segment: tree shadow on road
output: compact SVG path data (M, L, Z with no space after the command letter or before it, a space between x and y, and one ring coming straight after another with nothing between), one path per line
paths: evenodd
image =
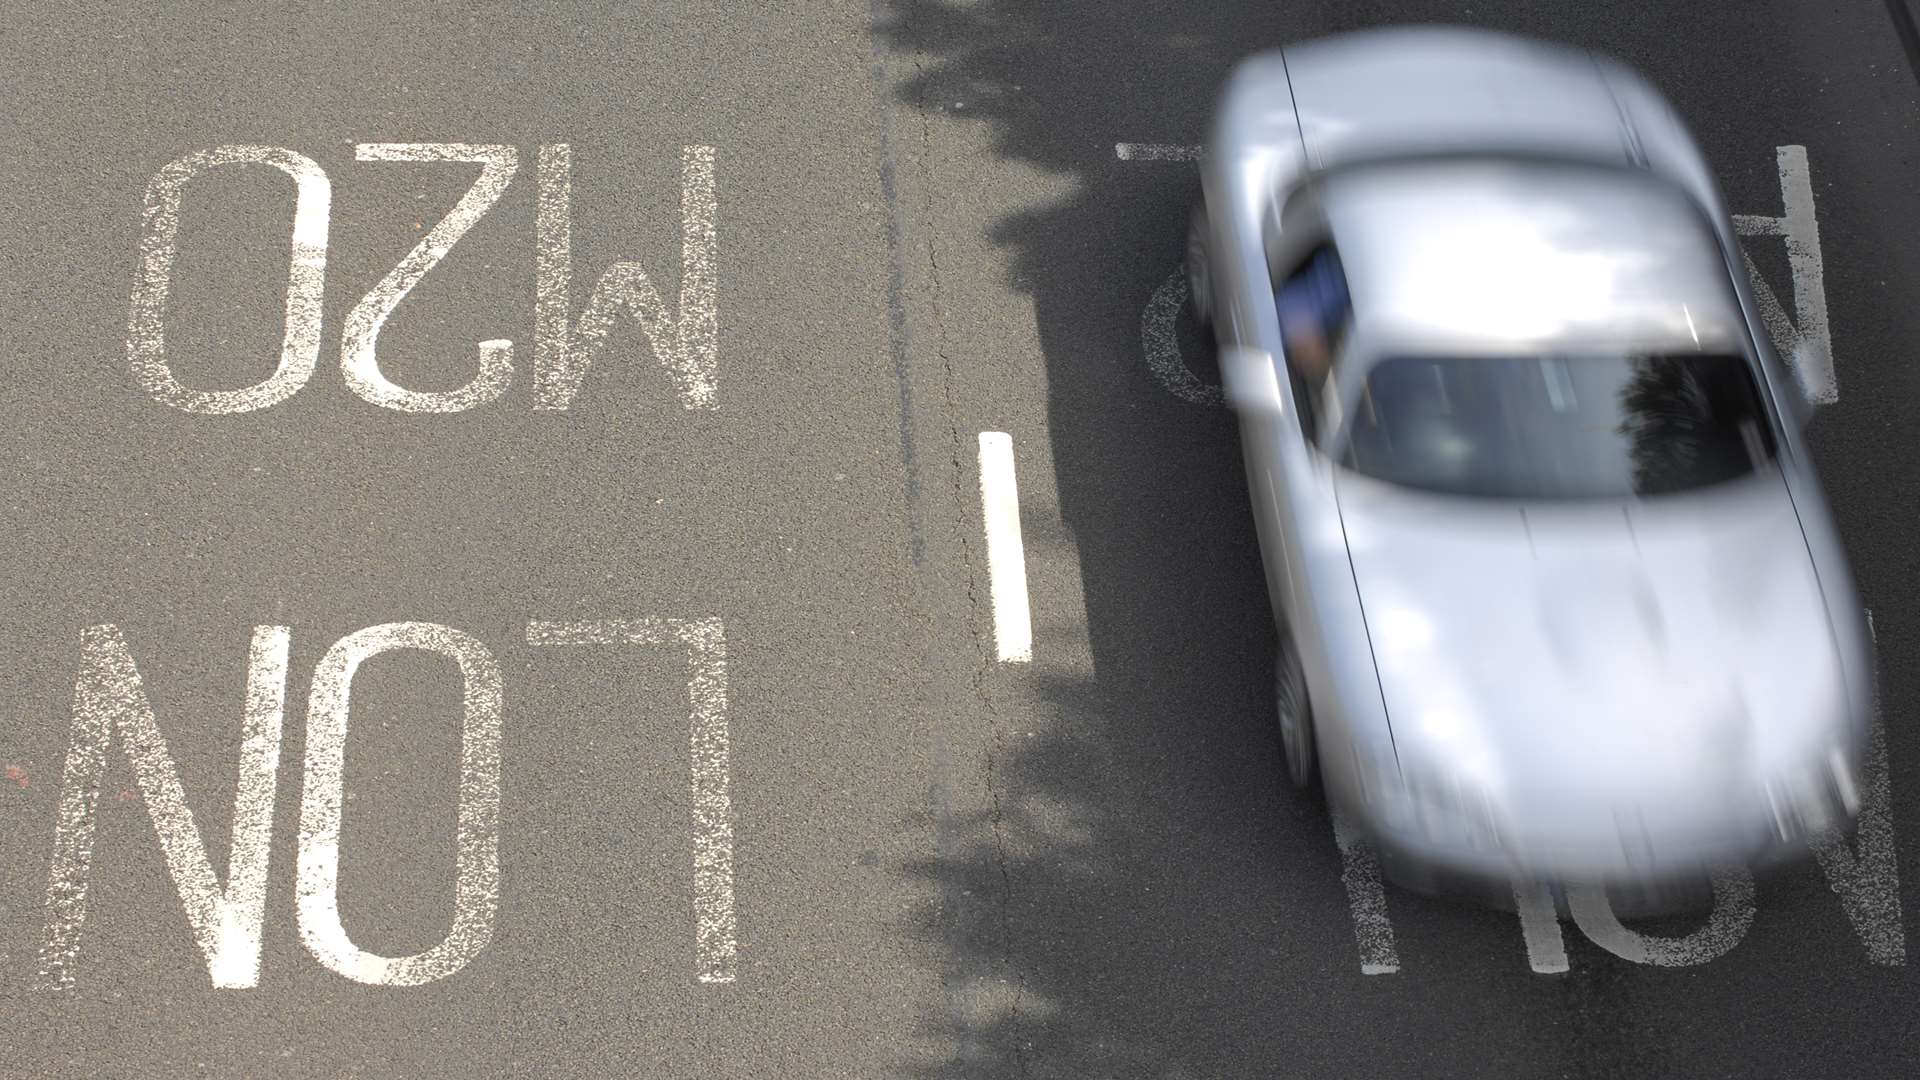
M1141 308L1177 262L1188 204L1198 187L1190 162L1119 162L1114 142L1197 143L1219 81L1245 51L1283 41L1291 19L1190 5L1022 4L895 0L877 27L890 54L915 71L900 90L909 107L985 123L1005 158L1085 179L1081 197L996 222L989 237L1012 252L1012 277L1032 293L1040 330L1061 524L1078 542L1094 677L1045 681L1035 730L999 730L993 754L993 810L955 830L978 841L908 868L942 894L952 1002L940 1040L958 1051L934 1076L1220 1076L1272 1071L1341 1072L1338 1001L1300 1001L1301 987L1359 983L1337 852L1318 799L1285 789L1270 703L1272 630L1232 420L1223 409L1181 402L1158 389L1140 358ZM1198 372L1201 339L1183 316L1179 335ZM1031 716L1034 675L1022 675L1020 716Z
M1612 978L1560 982L1544 996L1528 971L1513 916L1464 908L1395 922L1402 943L1459 957L1484 995L1422 995L1405 979L1370 979L1359 972L1338 853L1319 797L1286 788L1271 712L1271 624L1233 423L1225 409L1180 401L1156 385L1140 355L1141 309L1177 264L1197 180L1191 163L1118 160L1115 142L1198 144L1220 84L1236 60L1258 49L1391 20L1463 21L1572 40L1604 41L1613 11L1543 11L1524 3L1238 5L881 1L875 24L908 110L983 125L1004 160L1079 181L1077 196L995 221L988 237L1010 255L1011 283L1032 295L1039 331L1061 525L1078 550L1093 667L1091 679L1019 675L1021 708L1039 680L1042 716L1032 732L1000 726L992 766L992 810L954 830L978 841L908 867L941 894L951 1002L939 1039L959 1050L929 1076L1437 1075L1471 1061L1496 1070L1470 1032L1517 1028L1516 997L1554 1011L1624 1020ZM1585 1030L1577 1020L1566 1034L1578 1062L1634 1063L1640 1053L1621 1032ZM1191 367L1205 376L1200 337L1182 316L1179 333ZM1537 1069L1560 1057L1507 1046Z

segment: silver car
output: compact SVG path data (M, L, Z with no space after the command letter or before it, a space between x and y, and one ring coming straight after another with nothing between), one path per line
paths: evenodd
M1218 340L1223 386L1239 417L1246 470L1280 644L1275 690L1287 769L1300 785L1320 780L1333 811L1374 839L1401 881L1537 879L1627 886L1694 878L1719 865L1771 862L1855 818L1874 675L1865 617L1801 432L1809 407L1759 321L1727 214L1705 161L1669 104L1643 77L1602 56L1502 35L1453 28L1355 33L1254 56L1235 69L1219 104L1186 256L1192 308Z

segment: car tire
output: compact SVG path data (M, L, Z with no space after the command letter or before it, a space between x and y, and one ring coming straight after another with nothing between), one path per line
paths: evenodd
M1204 204L1195 206L1191 214L1186 244L1184 272L1186 278L1188 308L1202 330L1211 330L1215 308L1212 275L1208 255L1208 221Z
M1303 666L1291 641L1283 637L1278 648L1275 667L1275 704L1282 749L1288 776L1295 787L1302 789L1311 788L1317 776L1313 717Z

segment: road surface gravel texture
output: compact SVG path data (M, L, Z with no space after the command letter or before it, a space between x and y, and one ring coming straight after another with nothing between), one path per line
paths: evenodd
M1920 1075L1920 734L1920 441L1909 418L1920 397L1920 87L1902 39L1903 0L1536 3L1492 0L1183 4L915 0L790 4L114 5L20 0L0 28L0 444L0 1075L282 1077L1795 1077ZM1691 121L1737 215L1781 219L1798 153L1818 220L1813 253L1753 234L1753 264L1801 330L1816 320L1804 275L1820 275L1838 393L1810 434L1878 634L1886 767L1874 822L1857 845L1725 899L1718 915L1605 928L1371 890L1364 857L1344 858L1323 808L1285 785L1270 711L1272 632L1231 417L1202 393L1218 378L1184 315L1167 324L1196 171L1179 153L1121 154L1116 145L1193 146L1230 65L1255 48L1403 21L1491 26L1600 48L1645 70ZM1011 437L1032 659L1001 661L980 480L981 432Z

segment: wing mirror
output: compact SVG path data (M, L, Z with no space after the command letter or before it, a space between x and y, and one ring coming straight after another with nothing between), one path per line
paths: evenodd
M1228 405L1237 411L1279 413L1282 409L1275 356L1266 350L1239 346L1223 346L1218 354L1224 396Z

